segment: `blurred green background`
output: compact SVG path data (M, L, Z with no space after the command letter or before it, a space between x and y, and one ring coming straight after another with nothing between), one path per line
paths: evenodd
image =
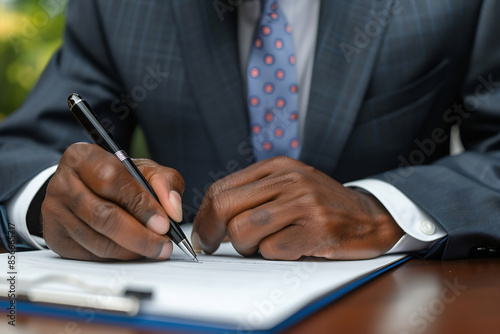
M67 0L0 0L0 121L19 107L41 74L52 55L62 43L62 39L65 20L64 16ZM138 128L132 139L131 156L148 158L149 155L142 131Z
M61 44L64 24L64 11L67 0L0 0L0 120L18 108L42 72L51 56Z

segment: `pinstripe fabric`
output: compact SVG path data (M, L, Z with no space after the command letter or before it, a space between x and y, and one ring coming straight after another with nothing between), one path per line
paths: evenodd
M324 171L332 173L339 160L339 156L347 140L363 99L381 40L383 36L383 31L365 48L355 56L349 65L339 46L341 42L346 41L353 44L349 39L357 27L362 29L371 19L370 12L390 7L390 1L380 1L367 3L360 1L340 1L336 2L324 1L321 6L319 30L315 63L304 137L304 145L301 159L310 164L315 166Z
M446 244L430 253L445 258L465 256L476 247L500 245L500 184L498 173L500 166L500 87L485 96L473 114L463 119L446 111L465 97L474 98L479 76L500 81L500 43L496 33L500 2L459 0L322 0L316 54L302 150L300 159L342 182L372 176L392 183L437 220L450 235ZM184 197L186 218L191 221L208 184L228 173L247 166L254 160L237 53L236 8L221 13L210 0L140 1L136 0L70 1L64 45L50 63L40 81L19 111L0 124L0 201L5 201L25 182L47 166L57 163L63 150L72 143L86 138L68 110L65 101L70 92L79 92L110 125L110 130L121 144L127 149L131 133L137 124L143 127L153 158L180 171L187 181ZM461 121L466 148L474 151L441 160L448 152L448 137L426 154L418 144L433 136L436 130L449 131L453 119ZM398 168L417 151L424 157L420 162L428 166L405 169L403 177ZM397 11L384 25L377 15L389 9ZM351 45L352 54L347 54L342 45Z

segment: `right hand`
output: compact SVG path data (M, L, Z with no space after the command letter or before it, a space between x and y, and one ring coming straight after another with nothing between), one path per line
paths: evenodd
M179 223L182 219L181 196L184 190L184 180L178 172L146 159L133 160L152 187L160 200L161 205L133 178L119 160L112 154L93 144L78 143L72 145L64 152L56 172L48 185L41 212L44 238L49 248L64 258L99 261L112 259L129 260L144 258L166 259L170 257L173 247L172 242L165 234L169 229L168 216Z

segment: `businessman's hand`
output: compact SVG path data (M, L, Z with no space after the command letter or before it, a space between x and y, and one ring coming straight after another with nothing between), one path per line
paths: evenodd
M181 196L184 190L184 182L179 173L172 169L160 165L150 160L135 160L136 164L150 184L161 201L161 205L131 176L115 156L93 144L79 143L70 146L63 155L57 170L48 186L41 213L44 239L50 248L63 257L68 258L99 261L109 259L131 260L144 257L160 259L167 259L171 254L173 246L169 238L163 235L169 230L168 216L177 221L182 221Z
M193 246L208 253L216 251L226 234L238 252L245 256L255 254L258 250L266 259L294 260L304 256L324 257L330 259L361 259L379 256L392 247L404 233L387 211L374 197L345 187L323 173L296 160L284 157L278 157L256 163L249 167L226 177L214 183L206 193L195 220L192 238Z

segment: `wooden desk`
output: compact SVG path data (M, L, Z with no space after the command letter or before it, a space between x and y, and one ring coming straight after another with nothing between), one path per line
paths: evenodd
M451 261L447 262L420 260L414 259L394 269L359 288L285 332L297 334L310 333L372 333L376 334L451 333L476 333L487 334L500 332L500 259L480 259ZM101 333L150 334L158 332L92 323L77 322L18 314L16 329L11 333L41 334L54 333L82 334L87 333ZM6 325L5 315L1 315L0 332L5 333Z

